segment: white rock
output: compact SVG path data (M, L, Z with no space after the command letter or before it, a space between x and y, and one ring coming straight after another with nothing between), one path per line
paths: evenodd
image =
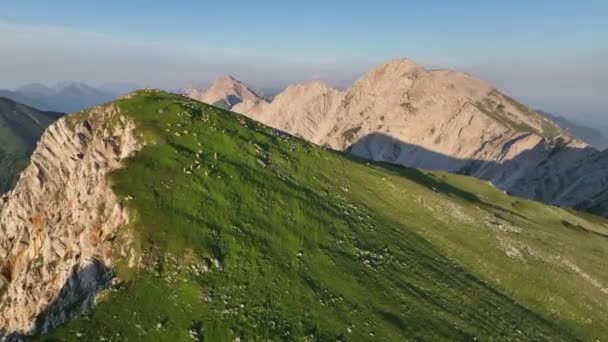
M245 100L230 109L268 125L303 138L319 145L347 151L360 157L413 167L462 173L490 181L497 187L511 194L561 206L596 207L599 212L608 215L608 151L600 152L571 136L545 117L526 108L498 91L489 84L470 75L448 70L426 70L407 59L398 59L384 64L361 77L350 89L339 91L319 83L290 86L269 102L259 99Z
M111 189L107 173L121 166L121 161L141 147L133 134L134 125L128 122L109 128L95 123L111 122L111 118L118 114L118 108L113 105L103 105L92 109L88 117L79 120L69 116L60 119L46 130L31 158L32 162L24 171L14 190L7 194L4 201L0 201L0 267L8 271L11 280L0 296L0 331L25 334L46 331L70 318L62 312L62 308L75 307L84 310L93 303L95 295L105 286L109 286L110 243L105 239L114 233L117 228L128 222L128 216ZM41 315L51 302L56 309L49 314ZM89 292L83 297L74 291L79 287ZM59 291L67 283L71 284L59 298ZM25 242L18 244L10 243L15 239Z

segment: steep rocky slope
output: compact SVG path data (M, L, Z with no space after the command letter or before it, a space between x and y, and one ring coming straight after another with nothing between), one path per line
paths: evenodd
M119 116L117 106L106 106L69 118L62 118L44 133L27 167L14 190L0 198L0 258L2 262L0 280L0 331L23 333L43 332L58 325L92 304L95 294L108 285L112 277L110 269L111 238L117 228L127 223L127 213L119 204L105 176L120 165L121 161L140 146L132 134L133 124Z
M0 241L3 284L0 288L0 325L2 332L41 332L79 313L76 318L45 335L37 335L34 340L326 340L493 340L602 340L608 337L608 276L604 273L608 249L608 221L505 195L480 180L441 172L426 172L362 160L308 143L240 116L180 96L154 91L141 91L113 103L61 119L47 130L17 187L0 202Z
M19 174L28 165L30 156L34 149L38 140L43 132L48 126L62 115L61 113L40 111L5 98L0 98L0 194L9 190L15 183Z
M488 180L501 189L519 196L540 200L546 203L584 208L597 208L601 203L593 201L606 195L608 174L597 170L597 159L606 157L586 144L577 140L544 116L534 112L480 80L469 75L448 70L426 70L405 58L385 64L363 76L348 90L341 92L315 84L291 87L279 95L270 104L264 101L244 102L231 108L266 124L300 136L312 142L339 150L346 150L355 155L373 160L390 162L407 166L461 173ZM587 185L584 193L576 186L582 182ZM583 176L584 180L572 177L574 173ZM606 211L595 211L607 216Z
M256 103L262 100L262 97L252 90L246 85L230 76L224 76L214 81L209 88L205 89L189 88L183 91L184 95L193 99L226 109L229 109L241 102Z

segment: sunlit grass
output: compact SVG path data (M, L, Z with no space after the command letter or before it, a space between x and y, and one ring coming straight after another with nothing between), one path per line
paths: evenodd
M111 175L115 191L136 219L128 229L135 234L135 247L142 259L140 269L127 268L125 259L118 264L117 277L125 281L107 293L94 309L56 330L44 339L129 340L308 340L472 340L551 340L594 339L608 336L607 298L601 287L607 285L608 238L564 226L564 220L596 232L606 232L606 220L579 216L575 213L508 196L479 180L439 172L432 173L381 164L372 164L292 138L235 114L178 96L161 92L145 92L117 102L122 114L136 121L141 139L150 143L122 168ZM573 269L574 264L589 280Z

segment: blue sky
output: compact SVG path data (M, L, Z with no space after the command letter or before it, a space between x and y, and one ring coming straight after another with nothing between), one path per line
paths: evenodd
M96 85L113 82L132 82L147 86L175 88L193 84L204 84L217 76L228 73L263 88L277 88L293 82L304 82L319 79L338 86L346 86L362 73L387 60L398 57L409 57L429 68L451 68L473 73L529 104L565 114L594 117L608 114L608 1L516 1L285 1L154 1L71 1L0 1L0 75L0 87L12 88L30 82L82 81Z

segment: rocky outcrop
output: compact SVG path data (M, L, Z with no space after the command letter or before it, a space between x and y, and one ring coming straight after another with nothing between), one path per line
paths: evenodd
M234 106L232 110L315 143L339 150L346 150L359 157L427 169L442 170L475 176L489 181L496 186L513 194L553 204L581 208L595 208L595 212L608 216L608 211L601 209L600 201L606 196L606 171L600 167L606 163L604 155L559 128L555 123L498 91L489 84L470 75L448 70L426 70L407 59L398 59L385 64L363 76L350 89L339 91L316 83L289 87L270 103L258 100L246 101Z
M232 107L233 111L240 113L247 113L258 121L273 127L280 127L285 131L308 140L318 142L323 138L324 132L328 132L329 124L333 121L333 117L328 117L336 112L342 101L343 94L339 91L320 83L316 82L307 84L290 86L274 98L271 103L261 99L251 100L246 100Z
M28 334L46 331L70 318L92 304L96 294L108 285L111 278L112 250L111 242L118 228L128 222L128 215L112 191L107 174L121 166L121 162L140 147L133 133L134 125L122 117L116 105L107 105L62 118L45 131L31 159L31 163L22 174L14 190L4 195L0 201L0 334Z
M196 100L217 106L225 109L229 109L241 102L247 101L245 102L255 103L259 101L263 101L262 97L248 87L243 83L230 76L224 76L214 81L209 88L205 89L189 88L182 93L186 96Z

